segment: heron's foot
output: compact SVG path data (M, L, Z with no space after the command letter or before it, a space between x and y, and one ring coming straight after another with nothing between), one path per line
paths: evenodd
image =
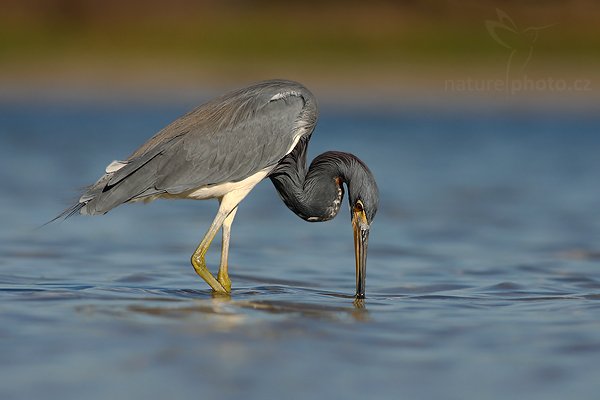
M222 284L218 281L208 269L205 262L205 258L203 253L197 254L196 253L192 256L191 261L192 265L196 273L212 288L214 292L225 294L229 293L230 289L225 289Z
M231 281L227 272L227 268L225 267L224 269L222 266L219 270L217 277L218 281L229 294L231 291Z

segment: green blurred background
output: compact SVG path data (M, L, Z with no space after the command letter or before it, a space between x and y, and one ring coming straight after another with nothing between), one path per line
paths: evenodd
M479 87L466 90L448 90L448 81L506 79L507 61L514 49L510 75L535 79L583 80L588 82L587 87L576 90L530 90L517 98L548 100L585 105L596 99L594 88L600 64L600 2L588 0L488 1L306 1L297 3L269 1L174 1L4 0L0 8L0 97L5 99L34 98L138 98L142 100L193 98L200 91L211 94L253 81L278 77L300 80L326 100L382 104L414 102L447 102L448 98L505 98L505 91ZM490 26L496 28L496 38L489 30ZM512 94L510 102L519 100Z

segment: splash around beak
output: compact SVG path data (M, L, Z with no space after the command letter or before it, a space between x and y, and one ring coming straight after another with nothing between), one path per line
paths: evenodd
M364 210L353 210L352 223L354 231L354 243L356 263L356 291L355 298L360 299L365 299L366 270L367 250L368 244L369 228Z

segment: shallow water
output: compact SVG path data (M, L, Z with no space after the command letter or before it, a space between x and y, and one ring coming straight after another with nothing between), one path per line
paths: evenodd
M216 212L216 202L167 201L121 207L101 218L77 218L36 229L77 197L74 189L93 182L108 162L124 157L154 132L186 110L186 106L5 104L0 106L0 308L0 398L98 399L115 398L347 398L537 399L595 399L600 389L600 189L599 180L600 118L587 115L517 112L504 109L465 111L413 110L395 113L324 109L311 145L311 157L330 148L355 152L371 167L379 182L382 200L370 239L366 303L353 304L354 272L351 228L346 208L333 222L308 225L286 210L269 181L260 184L244 202L234 224L231 253L232 297L214 297L188 264L189 256ZM217 245L207 259L214 266L219 261Z

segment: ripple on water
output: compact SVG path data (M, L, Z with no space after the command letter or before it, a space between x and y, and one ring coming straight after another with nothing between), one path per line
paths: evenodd
M561 113L534 115L454 113L409 112L396 115L341 114L321 120L329 135L315 135L317 148L337 148L340 138L367 133L379 140L347 140L348 150L363 154L381 183L381 208L371 234L366 302L354 302L352 235L346 215L326 224L304 224L288 213L268 183L259 186L245 199L234 228L231 254L234 288L231 296L215 296L187 265L201 228L206 228L214 214L214 203L157 202L149 206L124 206L102 218L79 218L29 234L15 235L12 230L24 222L47 221L61 206L64 191L93 180L106 162L115 158L115 145L127 153L174 115L149 108L132 109L118 105L119 118L106 118L116 110L93 106L1 107L0 161L3 181L0 268L0 355L7 367L2 370L2 388L29 398L114 398L125 393L133 398L191 398L201 392L205 398L337 397L489 399L593 399L598 397L599 356L600 272L595 244L600 234L597 176L600 120L595 116L562 119ZM211 266L218 265L218 242L210 250ZM25 166L21 174L15 173L14 165Z

